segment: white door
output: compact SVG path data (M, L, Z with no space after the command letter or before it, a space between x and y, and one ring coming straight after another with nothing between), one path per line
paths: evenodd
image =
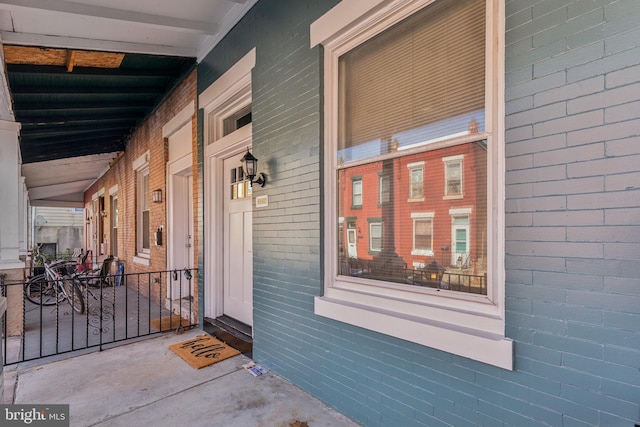
M357 249L357 240L356 229L354 228L348 228L347 230L347 234L348 254L349 258L358 258Z
M172 223L170 229L170 235L168 243L170 247L170 270L181 270L193 268L194 251L193 244L193 176L189 167L187 170L171 176L172 204ZM171 283L171 297L173 300L191 296L189 286L191 282L185 279L184 274L181 273L176 282Z
M167 283L167 297L175 300L194 295L194 290L189 287L193 284L193 280L189 280L182 270L193 268L194 263L193 232L193 200L192 143L193 135L191 121L187 120L185 124L175 129L168 138L168 162L166 170L167 182L167 205L168 211L166 233L166 240L168 261L167 265L170 270L178 270L180 274L172 275L172 280ZM187 110L185 116L190 117L192 110Z
M469 219L466 215L462 217L453 217L452 234L452 254L451 265L460 268L464 268L468 267L469 255Z
M252 293L253 283L252 224L252 197L250 184L242 174L241 159L246 152L242 152L224 160L224 165L223 169L224 177L223 227L224 243L223 313L248 325L252 325L253 315Z

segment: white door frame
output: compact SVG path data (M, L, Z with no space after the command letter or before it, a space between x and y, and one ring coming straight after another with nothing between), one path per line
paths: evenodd
M183 214L175 211L175 199L177 195L177 191L184 191L184 189L179 190L175 188L175 178L181 176L187 176L192 174L192 155L191 153L173 162L168 165L166 202L167 204L167 222L170 226L166 228L167 262L169 270L188 267L186 266L176 266L175 261L176 257L174 243L178 240L175 234L175 221L180 221L189 220ZM190 224L192 239L191 244L193 244L193 211L190 209L186 209L186 214L191 216ZM171 299L177 299L181 290L173 288L173 295L170 295ZM190 201L189 205L193 207L193 197L190 193L185 195ZM192 258L189 262L189 266L193 267L194 261ZM182 292L183 297L189 295Z
M184 221L184 211L180 214L174 211L174 199L175 195L174 180L176 176L193 174L193 153L192 140L193 126L192 121L195 111L195 101L191 101L162 127L162 135L169 147L169 157L165 172L165 186L166 190L165 199L167 213L166 222L165 245L167 253L166 266L170 270L176 268L173 242L177 240L174 235L174 221ZM192 239L193 239L194 215L193 208L193 194L186 194L191 208L186 210L186 215L190 215L191 219L190 223ZM176 299L179 291L173 290L173 295L169 295L167 288L167 298ZM184 130L189 136L183 139L176 135ZM192 268L195 262L192 257L189 263ZM195 295L196 290L192 289L190 294Z
M358 258L357 251L357 228L347 228L347 250L348 258ZM353 237L353 242L351 241Z
M224 241L223 218L224 191L223 160L231 156L244 151L251 146L252 136L252 125L249 124L205 147L204 159L205 223L209 225L205 229L205 257L204 261L205 273L205 302L204 317L215 318L223 315L224 278L224 258L222 242Z
M451 217L451 266L462 267L466 265L468 261L468 256L471 249L471 244L470 223L472 210L469 208L460 208L456 209L450 209L449 213ZM465 230L466 250L464 253L464 259L462 259L460 265L458 265L457 259L459 255L457 251L456 238L456 230ZM467 224L455 224L455 218L467 218Z

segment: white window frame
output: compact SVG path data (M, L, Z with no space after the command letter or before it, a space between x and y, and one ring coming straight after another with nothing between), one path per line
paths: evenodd
M136 213L136 254L133 258L133 262L141 265L150 266L150 248L142 248L143 244L142 225L143 221L142 212L142 184L144 176L149 176L150 170L149 166L150 152L148 149L144 154L137 158L133 163L133 170L135 175ZM151 232L149 229L150 239L151 241ZM152 244L149 241L149 246Z
M364 195L363 186L363 181L362 177L352 177L352 191L351 204L352 202L351 209L358 209L363 207L364 200L363 199ZM359 184L359 191L357 194L361 202L358 204L355 203L355 198L356 194L355 190L356 188L356 184Z
M412 250L411 254L415 256L434 256L433 247L433 224L434 212L415 212L410 215L413 221L413 234L412 232L413 242ZM416 220L424 220L428 218L431 222L431 250L417 249L415 244L416 230Z
M314 312L318 315L413 342L509 370L513 370L513 342L505 336L504 281L504 67L505 19L504 2L500 0L486 0L486 59L485 86L486 90L485 133L459 137L460 144L486 138L488 149L487 209L489 213L487 250L489 254L487 295L471 295L446 290L415 287L361 278L338 275L337 229L338 225L337 197L338 85L338 61L340 56L436 0L343 0L312 24L310 28L311 48L320 44L324 46L324 80L325 188L324 232L325 254L324 295L315 298Z
M118 196L118 185L116 184L109 189L109 198L110 218L109 222L110 234L110 241L111 253L115 255L115 259L118 259L119 250L118 252L117 231L120 219L119 216L121 209L119 205ZM117 206L117 215L113 208L114 206L114 201ZM113 238L114 234L116 235L115 243Z
M420 162L410 163L407 166L409 173L409 202L424 201L424 168L425 162L421 160ZM421 194L414 193L414 184L413 177L415 171L418 171L421 179Z
M378 205L381 206L385 204L390 202L390 194L391 176L381 173L378 176L378 182L379 186L378 191Z
M384 225L382 221L377 220L369 222L369 253L377 253L382 251L384 244L383 238L384 236ZM380 231L380 243L381 241L380 247L374 248L373 245L373 227L379 227Z
M471 242L471 226L470 219L471 221L472 208L453 208L448 211L451 218L451 265L458 267L457 261L453 260L455 255L457 253L455 229L462 229L466 230L466 246L467 250L464 252L467 258L470 252ZM456 218L466 218L468 223L463 226L454 224ZM468 262L463 262L460 267L466 266Z
M463 163L464 155L459 155L455 156L451 156L442 158L444 166L444 195L443 200L464 199L464 183ZM448 181L449 181L448 168L452 164L460 164L460 192L453 194L449 194L448 190L449 186Z

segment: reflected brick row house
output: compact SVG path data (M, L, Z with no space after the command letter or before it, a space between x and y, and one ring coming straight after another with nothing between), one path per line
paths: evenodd
M368 261L391 246L402 259L408 269L419 269L434 261L449 269L467 270L477 274L484 274L486 270L487 217L486 212L486 146L484 141L472 142L348 168L340 170L338 179L343 190L343 198L339 204L340 256ZM386 226L392 217L394 222L392 234ZM393 209L394 213L390 218L384 216L389 214L385 208Z

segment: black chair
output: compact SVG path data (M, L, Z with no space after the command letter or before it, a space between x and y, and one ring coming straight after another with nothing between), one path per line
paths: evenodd
M103 260L102 264L100 268L96 270L79 274L77 277L86 282L87 285L93 287L98 288L108 286L112 286L111 270L111 266L114 261L114 257L111 255Z

